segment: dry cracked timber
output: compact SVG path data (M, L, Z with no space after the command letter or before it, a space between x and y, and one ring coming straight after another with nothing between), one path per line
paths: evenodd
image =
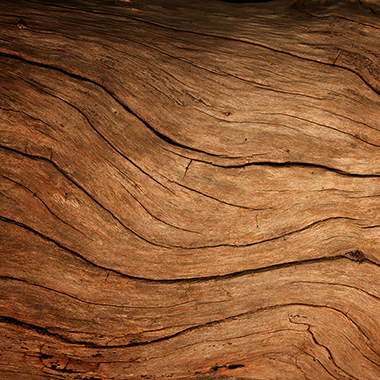
M279 1L235 4L219 1L150 0L128 1L0 1L0 200L0 379L71 379L76 380L139 379L378 379L380 375L380 63L380 7L376 1Z

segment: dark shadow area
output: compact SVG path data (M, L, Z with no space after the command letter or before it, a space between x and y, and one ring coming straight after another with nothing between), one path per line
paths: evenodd
M218 0L220 1L230 3L264 3L269 2L274 0Z

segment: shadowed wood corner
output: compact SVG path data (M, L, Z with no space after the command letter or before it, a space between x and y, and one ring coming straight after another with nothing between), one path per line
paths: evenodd
M275 0L271 1L99 0L52 1L44 0L0 1L0 322L0 380L244 379L285 380L379 380L380 373L380 3L375 0Z

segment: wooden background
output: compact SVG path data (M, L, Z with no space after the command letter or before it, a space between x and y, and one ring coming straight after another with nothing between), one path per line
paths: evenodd
M0 1L0 216L0 380L68 379L87 380L124 379L313 379L376 380L380 378L380 9L379 1L309 0L235 4L213 0L51 1Z

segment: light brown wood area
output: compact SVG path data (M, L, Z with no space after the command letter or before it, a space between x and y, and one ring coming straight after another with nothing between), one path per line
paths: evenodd
M216 379L289 380L380 380L380 2L375 0L276 0L268 2L235 4L214 0L140 0L12 1L0 0L0 242L0 380Z

